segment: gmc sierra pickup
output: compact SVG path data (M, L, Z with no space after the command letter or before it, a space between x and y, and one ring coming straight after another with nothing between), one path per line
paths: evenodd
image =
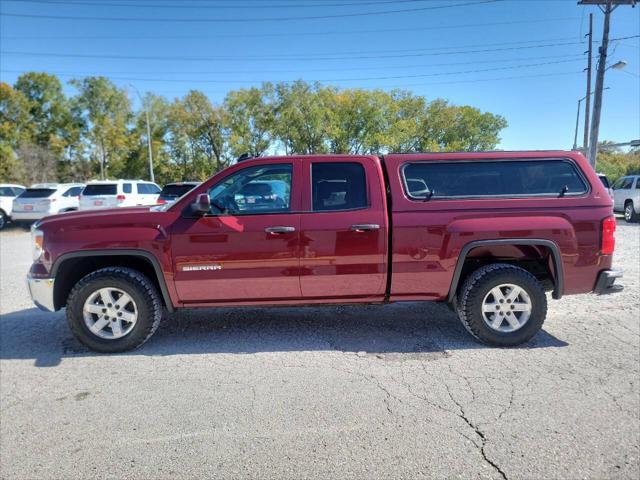
M442 153L371 156L328 155L257 158L242 161L217 174L170 205L71 213L44 218L32 227L34 261L27 279L33 302L51 312L65 307L69 326L80 342L99 352L118 352L140 347L155 331L165 309L226 306L383 303L402 301L448 301L468 331L479 341L505 347L526 342L541 329L547 310L547 291L555 300L569 294L614 292L623 288L614 282L622 273L611 270L615 227L611 198L594 171L580 153L559 151Z

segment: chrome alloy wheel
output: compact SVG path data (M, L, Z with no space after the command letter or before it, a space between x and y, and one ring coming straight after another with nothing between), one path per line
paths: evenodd
M532 308L532 303L530 297L524 289L514 284L502 284L491 289L484 299L482 305L482 312L485 323L491 328L496 331L506 333L515 331L523 327L531 316Z
M122 290L115 288L102 288L90 294L83 306L83 316L85 324L90 331L95 335L101 338L111 340L117 339L126 336L134 327L138 318L138 311L134 300L126 293Z

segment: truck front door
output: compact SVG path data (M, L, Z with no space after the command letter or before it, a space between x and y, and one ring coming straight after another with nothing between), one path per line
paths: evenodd
M191 305L221 302L258 302L297 299L301 296L299 280L299 239L300 225L299 202L300 175L301 167L289 161L276 164L259 164L236 169L206 191L212 204L211 213L201 217L182 216L173 226L171 231L176 290L181 301Z
M359 299L371 297L372 302L383 298L386 284L387 238L388 226L382 172L377 160L370 157L304 159L304 184L312 188L303 190L303 212L301 216L300 256L300 279L302 294L305 299Z

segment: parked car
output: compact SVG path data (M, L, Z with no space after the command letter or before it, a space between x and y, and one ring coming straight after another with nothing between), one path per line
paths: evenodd
M24 186L13 184L0 184L0 230L2 230L11 219L11 216L13 204L13 200L25 190Z
M266 181L254 182L249 183L234 195L234 199L240 211L249 210L257 211L262 209L267 210L285 207L285 199L289 198L288 184L281 180L264 180Z
M174 183L171 183L164 185L158 199L158 204L163 204L175 202L178 199L200 184L200 182L178 182Z
M62 184L50 183L34 184L14 199L12 207L12 219L17 222L30 222L41 219L47 216L65 212L73 211L78 209L80 193L84 187L84 184L76 183L66 183Z
M591 292L604 295L623 289L616 281L623 273L611 269L616 223L605 187L580 152L528 152L445 153L374 156L339 155L253 158L231 166L169 205L105 211L101 213L81 212L46 218L32 229L34 260L27 280L35 304L51 312L66 307L67 320L74 335L91 349L102 352L124 351L140 346L156 331L164 308L171 312L179 308L260 305L365 304L420 300L447 302L457 313L465 328L478 340L492 345L511 346L530 340L541 328L547 312L546 290L554 297ZM253 186L275 181L286 185L268 205L246 201L256 195Z
M80 210L87 210L148 205L154 205L158 203L158 198L161 190L155 183L138 180L117 180L113 181L96 181L88 182L82 193L80 200Z
M630 175L621 178L616 181L613 186L614 204L614 211L624 213L624 217L627 222L637 222L640 218L640 175Z
M614 199L614 195L613 190L611 187L610 181L606 175L602 173L597 173L598 176L605 187L608 193L612 200Z

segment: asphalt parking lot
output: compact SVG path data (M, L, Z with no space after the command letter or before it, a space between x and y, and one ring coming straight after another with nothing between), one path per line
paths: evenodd
M640 225L618 221L615 266L625 270L625 291L615 296L575 296L551 303L544 331L523 347L514 349L490 348L475 344L446 306L411 303L378 307L292 308L189 311L172 316L140 351L117 355L98 355L85 350L71 337L62 312L48 314L32 307L23 279L31 259L28 233L16 228L0 233L1 266L0 325L0 476L7 479L62 478L418 478L639 478L640 468Z

